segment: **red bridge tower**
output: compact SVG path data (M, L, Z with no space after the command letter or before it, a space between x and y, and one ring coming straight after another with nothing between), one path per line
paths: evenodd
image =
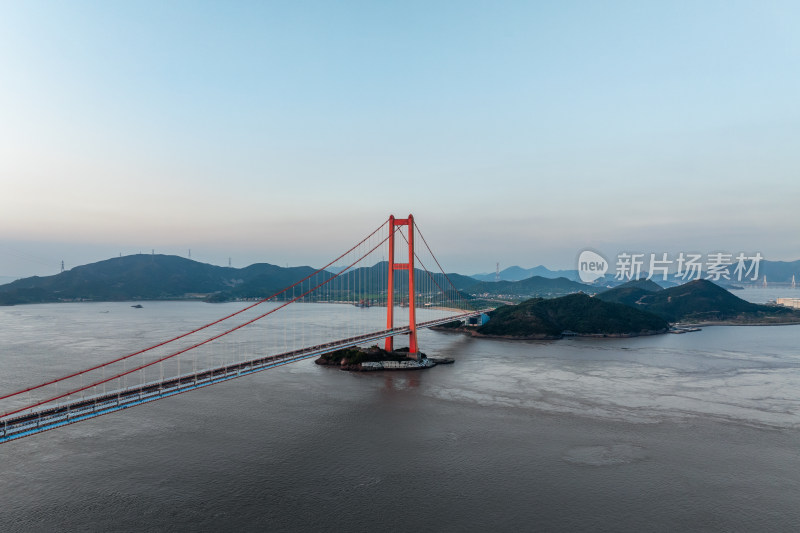
M407 219L397 219L392 215L389 219L389 240L387 304L387 329L391 329L395 326L393 322L394 300L394 270L406 270L408 274L408 287L409 329L409 357L418 358L417 331L415 317L414 265L414 224L413 215L409 215ZM395 245L395 229L399 226L408 226L408 263L395 263L394 259ZM393 336L385 338L385 349L393 352Z

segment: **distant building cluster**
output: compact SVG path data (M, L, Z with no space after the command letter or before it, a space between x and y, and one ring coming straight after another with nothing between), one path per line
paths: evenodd
M776 303L784 306L793 308L800 309L800 298L777 298Z

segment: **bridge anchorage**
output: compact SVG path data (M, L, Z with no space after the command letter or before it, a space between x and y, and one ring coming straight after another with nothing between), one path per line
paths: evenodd
M12 392L0 391L0 443L9 441L247 375L351 347L384 341L386 351L394 352L396 336L408 336L408 356L421 362L417 331L450 322L466 320L487 311L474 308L470 299L457 289L434 255L413 217L391 218L337 258L283 289L216 320L140 349ZM432 273L425 263L430 260L439 268ZM386 306L385 325L378 309ZM397 309L408 309L407 320ZM396 246L398 237L408 246ZM75 359L75 366L86 364ZM415 241L425 246L415 248Z

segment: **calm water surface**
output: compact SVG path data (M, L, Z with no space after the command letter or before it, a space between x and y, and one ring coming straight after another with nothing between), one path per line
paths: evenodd
M0 531L112 530L425 531L798 531L800 522L800 326L777 327L712 327L698 333L627 339L514 342L484 340L427 331L419 339L428 354L455 357L457 364L424 371L353 374L302 362L9 443L0 445ZM227 308L198 303L158 303L132 313L127 304L64 304L0 308L0 392L82 364L171 331L171 321L187 327L222 314ZM331 305L311 305L311 319L326 324Z
M755 303L763 304L771 301L775 301L779 298L800 298L800 288L791 288L789 285L782 285L778 287L773 286L766 288L757 287L731 291L736 296L745 300Z

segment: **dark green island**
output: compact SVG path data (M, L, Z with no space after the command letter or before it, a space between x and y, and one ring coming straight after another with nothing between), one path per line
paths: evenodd
M343 370L354 371L397 370L416 370L433 367L439 364L452 364L455 360L447 358L428 358L423 352L417 353L417 358L411 357L407 347L399 348L391 352L374 345L368 348L356 347L345 348L324 354L315 360L316 365L333 366Z
M469 327L455 321L436 328L440 331L467 332L475 336L526 340L557 339L567 336L606 337L629 337L659 334L669 332L678 333L697 330L696 326L719 325L769 325L800 324L800 312L786 307L756 304L742 300L725 289L707 280L697 280L665 290L649 280L636 280L591 296L579 293L551 299L533 298L515 305L502 306L489 313L490 320L480 327Z
M556 339L569 336L626 337L664 333L669 329L668 321L651 313L631 308L622 304L605 302L581 293L577 293L561 297L549 299L533 298L516 305L502 306L491 312L489 321L485 324L473 329L473 335L484 337L524 339ZM450 323L451 329L464 330Z

